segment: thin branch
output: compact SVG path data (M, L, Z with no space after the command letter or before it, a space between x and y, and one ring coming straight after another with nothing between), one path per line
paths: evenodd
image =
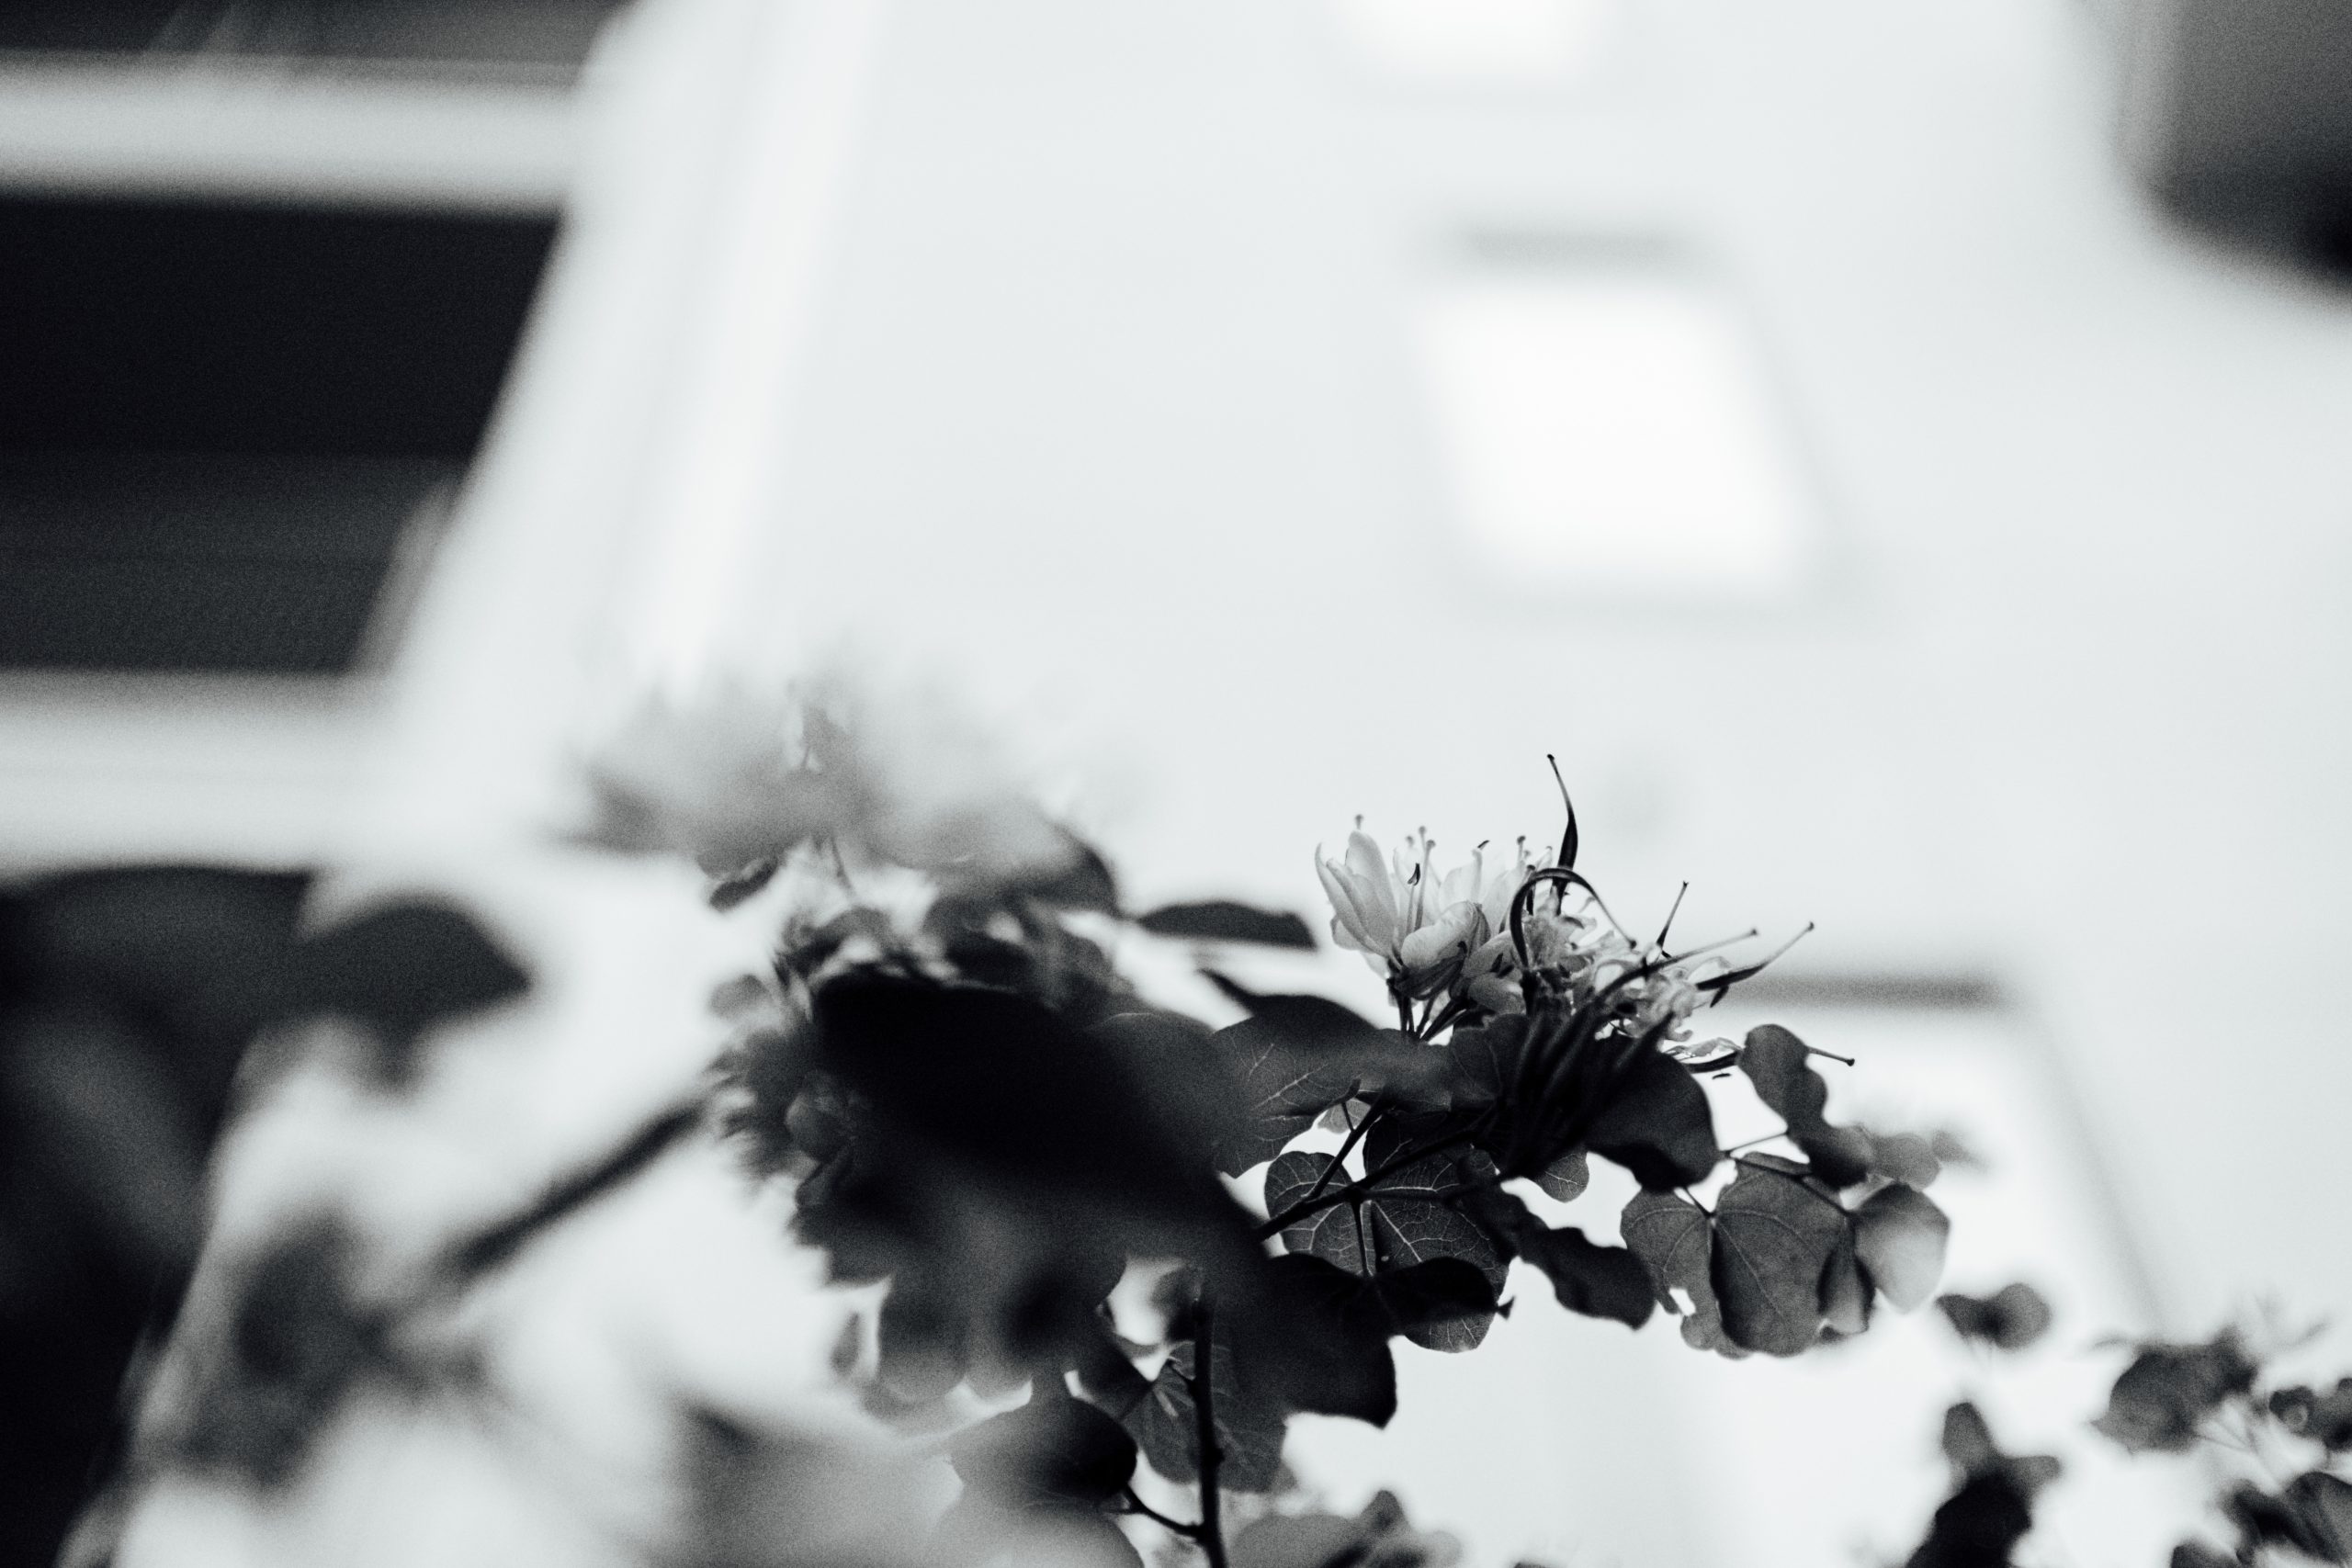
M1417 1147L1401 1151L1363 1177L1316 1197L1305 1200L1272 1216L1254 1231L1260 1240L1272 1237L1302 1217L1367 1194L1384 1178L1418 1161L1469 1143L1473 1134L1464 1131Z
M1204 1295L1198 1305L1194 1343L1194 1371L1189 1381L1195 1406L1199 1465L1200 1522L1192 1537L1201 1548L1210 1568L1228 1568L1221 1524L1221 1495L1218 1477L1223 1456L1217 1443L1214 1410L1214 1338L1213 1304Z
M1143 1501L1131 1484L1125 1490L1126 1512L1148 1518L1170 1532L1186 1539L1198 1540L1203 1528L1198 1524L1182 1521L1160 1512Z

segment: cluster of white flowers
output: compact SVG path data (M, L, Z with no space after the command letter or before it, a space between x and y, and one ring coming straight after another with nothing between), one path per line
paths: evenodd
M1400 1005L1445 998L1430 1014L1457 1017L1474 1009L1497 1015L1524 1011L1521 961L1510 927L1513 903L1550 857L1520 840L1510 852L1495 853L1483 842L1459 865L1442 871L1426 829L1386 856L1359 825L1338 859L1317 855L1317 872L1334 909L1330 931L1338 946L1363 953ZM1656 1030L1669 1043L1688 1039L1690 1017L1712 998L1703 982L1726 967L1718 959L1676 960L1659 943L1632 939L1590 897L1578 893L1559 898L1538 893L1522 914L1527 964L1579 1007L1600 998L1637 1033Z
M1537 864L1522 839L1510 855L1489 858L1487 845L1478 845L1465 863L1441 874L1434 861L1435 842L1423 831L1386 858L1359 826L1338 861L1317 855L1317 870L1333 907L1332 937L1340 947L1362 953L1401 1003L1452 992L1494 1013L1519 1010L1519 994L1510 978L1517 965L1508 925L1511 903Z

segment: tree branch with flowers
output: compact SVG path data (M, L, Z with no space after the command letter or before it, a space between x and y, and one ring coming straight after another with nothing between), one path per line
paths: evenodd
M730 1125L757 1171L790 1183L796 1235L824 1253L837 1281L886 1284L871 1323L854 1325L838 1362L871 1410L904 1424L940 1422L959 1398L1028 1399L957 1432L950 1450L967 1487L933 1543L942 1561L986 1562L1042 1519L1120 1562L1138 1560L1118 1520L1145 1521L1217 1567L1338 1561L1402 1516L1305 1525L1255 1503L1277 1484L1286 1422L1309 1412L1386 1424L1397 1404L1392 1339L1462 1353L1482 1343L1521 1263L1571 1312L1638 1329L1662 1309L1702 1350L1790 1356L1865 1326L1879 1298L1906 1310L1928 1298L1941 1266L1945 1218L1922 1190L1937 1174L1927 1141L1830 1123L1813 1052L1782 1029L1756 1029L1741 1043L1693 1040L1694 1017L1770 961L1630 935L1579 870L1573 808L1556 851L1487 852L1443 868L1425 833L1388 856L1359 827L1336 858L1317 857L1335 944L1363 954L1385 984L1394 1028L1320 997L1255 992L1204 961L1204 972L1245 1016L1219 1029L1147 998L1113 960L1126 933L1191 942L1205 958L1225 944L1315 945L1299 919L1225 900L1129 911L1100 855L1026 807L1012 811L1013 836L1051 852L1002 857L941 852L891 802L852 728L811 712L753 773L792 800L764 808L773 833L729 832L725 858L666 801L607 785L608 815L701 854L718 897L782 910L774 966L743 991L748 1021L729 1060ZM1705 1080L1738 1073L1784 1121L1783 1153L1720 1147ZM1530 1200L1575 1203L1598 1156L1640 1183L1611 1242L1542 1218ZM1114 1317L1107 1300L1133 1267L1159 1269L1148 1330ZM1193 1492L1188 1518L1142 1501L1138 1466Z

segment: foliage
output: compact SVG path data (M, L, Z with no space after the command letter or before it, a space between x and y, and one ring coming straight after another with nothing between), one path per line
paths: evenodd
M1628 936L1576 866L1573 811L1557 858L1518 851L1443 870L1426 834L1389 858L1360 829L1317 868L1331 902L1330 934L1382 976L1395 1020L1376 1023L1326 998L1254 992L1213 967L1231 943L1300 946L1305 922L1224 899L1128 912L1098 856L1069 833L1027 833L1032 856L910 859L838 809L865 777L841 732L805 718L763 776L814 798L715 829L705 795L675 824L639 800L628 816L638 840L693 848L729 907L752 879L771 889L784 926L758 1017L730 1055L731 1126L756 1171L792 1182L795 1230L844 1282L884 1281L872 1367L855 1373L870 1409L916 1424L948 1420L959 1390L1030 1401L989 1421L958 1450L974 1506L1113 1515L1143 1507L1127 1484L1137 1464L1196 1491L1196 1518L1159 1520L1219 1565L1235 1560L1222 1520L1226 1494L1263 1494L1277 1483L1284 1424L1305 1412L1386 1423L1396 1405L1393 1338L1447 1353L1473 1350L1504 1311L1514 1261L1539 1272L1568 1311L1636 1328L1663 1307L1700 1348L1789 1357L1865 1325L1876 1298L1908 1310L1932 1294L1947 1224L1920 1189L1936 1174L1928 1143L1831 1124L1813 1053L1786 1030L1758 1029L1742 1043L1692 1039L1692 1017L1763 965ZM1142 995L1112 961L1115 942L1187 941L1242 1018L1216 1030ZM1721 1148L1703 1077L1736 1067L1784 1121L1792 1156ZM1623 1167L1643 1189L1620 1219L1623 1246L1544 1219L1533 1203L1576 1201L1594 1156ZM1171 1264L1148 1337L1113 1316L1107 1299L1131 1268Z
M2088 1425L2125 1452L2135 1456L2201 1453L2219 1462L2203 1474L2219 1478L2210 1500L2213 1533L2178 1542L2170 1557L2171 1568L2284 1568L2288 1563L2352 1563L2352 1482L2340 1472L2352 1452L2352 1375L2324 1390L2267 1376L2264 1362L2308 1339L2227 1326L2199 1343L2149 1340L2128 1344L2129 1357L2111 1385L2107 1408ZM1939 1508L1908 1568L2010 1568L2015 1550L2030 1530L2037 1496L2059 1474L2056 1460L2011 1458L2000 1452L1974 1405L1961 1403L1947 1414L1943 1446L1954 1467L1955 1492ZM2017 1282L1986 1298L1944 1295L1937 1303L1957 1334L1990 1348L2010 1352L2033 1344L2051 1324L2049 1306L2030 1286Z

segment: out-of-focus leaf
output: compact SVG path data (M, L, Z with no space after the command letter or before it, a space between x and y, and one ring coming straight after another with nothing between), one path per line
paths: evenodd
M2195 1444L2199 1426L2224 1402L2249 1390L2259 1370L2234 1331L2225 1330L2210 1342L2194 1345L2144 1344L2114 1383L2108 1409L2093 1426L2129 1451L2186 1451Z
M2352 1552L2352 1484L2326 1472L2314 1471L2297 1477L2274 1497L2250 1483L2241 1483L2222 1498L2223 1511L2241 1530L2241 1559L2254 1562L2262 1548L2283 1548L2312 1561L2342 1565Z
M2047 1301L2030 1285L2018 1280L2004 1287L1987 1299L1950 1292L1936 1299L1937 1307L1962 1337L2006 1350L2019 1350L2037 1341L2049 1327L2052 1315Z
M1519 1234L1520 1255L1551 1281L1555 1297L1564 1308L1585 1315L1608 1318L1637 1329L1647 1321L1656 1304L1650 1274L1644 1262L1629 1249L1593 1243L1577 1227L1537 1228Z
M2175 1547L2167 1561L2167 1568L2243 1568L2237 1556L2196 1540L2184 1540Z
M1238 1492L1265 1492L1273 1486L1279 1471L1284 1418L1278 1405L1251 1394L1240 1382L1232 1353L1220 1341L1210 1357L1214 1423L1220 1457L1218 1478L1221 1487ZM1200 1474L1199 1415L1192 1387L1196 1347L1190 1341L1177 1345L1165 1361L1148 1398L1130 1414L1125 1423L1154 1471L1169 1481L1195 1482Z
M1998 1448L1976 1406L1962 1402L1947 1410L1943 1428L1943 1449L1953 1468L1957 1489L1935 1514L1928 1538L1908 1561L1905 1568L2008 1568L2015 1547L2032 1528L2031 1507L2037 1494L2059 1473L2058 1461L2045 1456L2010 1458Z
M1911 1311L1929 1299L1941 1275L1951 1222L1927 1196L1899 1184L1892 1184L1872 1194L1852 1215L1854 1250L1881 1292L1900 1311Z
M1665 1190L1702 1181L1721 1159L1707 1096L1684 1068L1662 1053L1646 1049L1634 1059L1584 1140L1593 1152L1628 1169L1647 1190Z
M1240 1385L1254 1401L1276 1411L1340 1416L1384 1427L1396 1408L1394 1364L1387 1342L1401 1325L1370 1282L1312 1255L1294 1254L1271 1260L1256 1295L1219 1317L1218 1340L1234 1344ZM1445 1310L1442 1301L1417 1308L1433 1317Z
M1096 1507L1122 1495L1133 1474L1138 1455L1136 1440L1116 1420L1092 1405L1077 1401L1052 1383L1041 1383L1024 1405L991 1417L959 1434L948 1450L952 1464L968 1486L979 1487L1004 1500L1024 1506Z
M2352 1449L2352 1378L2343 1378L2331 1391L2323 1394L2301 1385L2273 1392L2267 1404L2273 1415L2290 1430L2317 1441L2333 1452Z
M1869 1172L1870 1139L1857 1129L1834 1126L1826 1121L1826 1085L1808 1064L1809 1051L1796 1036L1780 1026L1767 1024L1748 1032L1739 1065L1766 1105L1782 1117L1790 1136L1811 1162L1816 1175L1834 1187L1844 1188L1863 1180Z
M1822 1324L1820 1282L1848 1225L1844 1212L1802 1182L1775 1172L1747 1167L1715 1201L1712 1279L1728 1337L1747 1348L1782 1357L1798 1355L1816 1342Z
M1310 929L1300 917L1288 911L1270 911L1227 899L1167 905L1136 918L1141 929L1164 936L1194 940L1228 942L1313 951L1316 944Z
M1394 1495L1382 1491L1354 1519L1321 1513L1295 1516L1267 1515L1238 1532L1230 1547L1231 1568L1451 1568L1462 1559L1461 1544L1448 1534L1413 1529Z
M459 909L435 902L404 902L379 908L303 941L297 954L297 984L288 1012L339 1014L361 1021L380 1043L379 1068L388 1082L404 1083L414 1068L414 1048L423 1034L450 1020L515 998L529 987L526 973Z

